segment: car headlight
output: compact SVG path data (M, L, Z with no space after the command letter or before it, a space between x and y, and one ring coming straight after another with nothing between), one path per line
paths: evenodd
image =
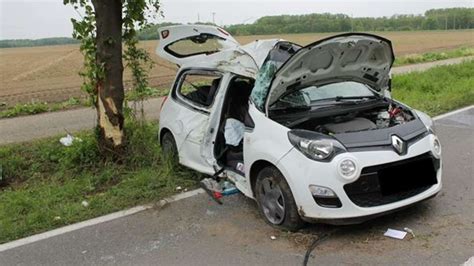
M289 139L292 144L307 157L314 160L323 161L330 161L335 155L340 153L345 152L344 146L335 139L329 136L322 134L306 130L290 130L288 134Z

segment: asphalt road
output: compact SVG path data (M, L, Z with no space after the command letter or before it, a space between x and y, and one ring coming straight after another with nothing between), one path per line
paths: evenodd
M76 132L80 130L89 129L95 125L96 119L96 112L91 108L81 108L72 110L20 117L16 118L0 119L0 145L4 144L27 141L35 139L53 136L60 134L65 134L67 129L68 132ZM391 69L394 75L416 71L423 71L432 67L442 65L457 64L465 60L472 60L474 57L455 58L433 62L397 67ZM159 108L161 105L161 98L145 101L144 106L147 119L157 120L159 116Z
M164 207L151 209L137 214L92 226L37 242L12 249L0 253L0 265L220 265L301 265L307 247L313 239L329 231L337 231L317 247L309 261L311 265L460 265L474 255L474 108L437 120L436 129L442 143L444 162L443 189L438 196L408 209L355 226L333 226L314 224L297 233L289 233L276 230L263 222L258 213L254 202L238 194L225 199L224 205L217 205L204 194L172 203ZM408 236L403 240L396 240L382 236L387 228L403 230L404 226L412 229L416 237ZM272 241L271 236L277 237Z

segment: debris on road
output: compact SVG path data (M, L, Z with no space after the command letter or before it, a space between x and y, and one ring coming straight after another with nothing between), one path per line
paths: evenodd
M276 240L276 236L273 235L271 236L270 237L271 240Z
M407 227L405 227L404 230L405 231L411 234L413 238L415 238L415 234L414 234L413 230Z
M231 182L226 180L222 180L218 182L216 179L212 178L206 178L202 180L201 180L200 184L201 188L203 188L213 200L220 204L223 204L222 200L222 197L227 196L238 193L239 191L235 185Z
M239 191L232 183L228 181L224 181L223 186L222 184L223 189L222 194L224 196L231 195L239 192Z
M392 229L389 228L384 234L384 236L391 237L391 238L400 239L400 240L404 239L407 233L408 232Z
M222 188L219 183L215 180L211 178L204 178L206 179L201 180L200 185L208 194L211 198L219 204L223 204L221 200L222 196Z
M65 137L60 138L59 142L64 146L68 147L72 145L74 141L83 141L79 138L75 137L68 133Z

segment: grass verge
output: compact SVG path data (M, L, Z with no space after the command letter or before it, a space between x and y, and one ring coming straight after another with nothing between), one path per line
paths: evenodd
M74 97L72 97L66 101L57 103L37 102L31 101L33 102L22 104L17 104L11 107L9 107L4 110L0 111L0 118L7 118L20 116L27 115L37 114L41 113L65 110L87 105L86 101L84 101Z
M432 62L442 60L453 58L465 57L474 55L474 47L462 47L456 49L439 52L430 52L418 54L414 54L397 57L394 63L394 67L405 65L423 63L428 62Z
M77 134L81 141L74 141L72 146L66 147L61 145L57 137L23 144L17 144L0 147L0 160L3 170L0 191L0 244L5 242L127 208L140 204L158 200L176 193L176 186L193 189L201 178L197 173L163 162L156 136L157 124L148 124L128 123L127 134L129 142L126 159L122 164L118 164L101 160L93 132ZM88 207L83 205L83 201L87 202Z
M19 104L9 107L7 107L3 110L0 109L0 118L9 118L21 116L37 114L41 113L67 110L80 107L90 107L90 103L88 101L79 99L74 97L72 97L66 101L54 103L42 102L35 102L33 101L29 103ZM160 89L159 88L147 87L145 91L140 94L133 90L126 92L126 99L129 101L137 101L141 99L147 99L164 96L168 94L169 90L164 88Z
M474 60L470 60L456 65L438 66L423 72L415 72L394 76L392 84L393 89L392 92L394 98L412 107L425 112L432 116L438 115L461 107L474 104Z

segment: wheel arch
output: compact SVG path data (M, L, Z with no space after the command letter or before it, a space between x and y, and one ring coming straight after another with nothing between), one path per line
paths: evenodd
M162 139L164 135L165 134L169 132L174 138L174 136L170 129L169 129L165 127L161 129L159 133L159 142L161 146L162 142L161 144L162 140Z
M252 193L252 196L255 197L255 186L257 178L258 173L263 169L269 166L274 167L278 169L275 164L274 164L269 161L261 159L254 162L251 166L249 173L250 184Z

